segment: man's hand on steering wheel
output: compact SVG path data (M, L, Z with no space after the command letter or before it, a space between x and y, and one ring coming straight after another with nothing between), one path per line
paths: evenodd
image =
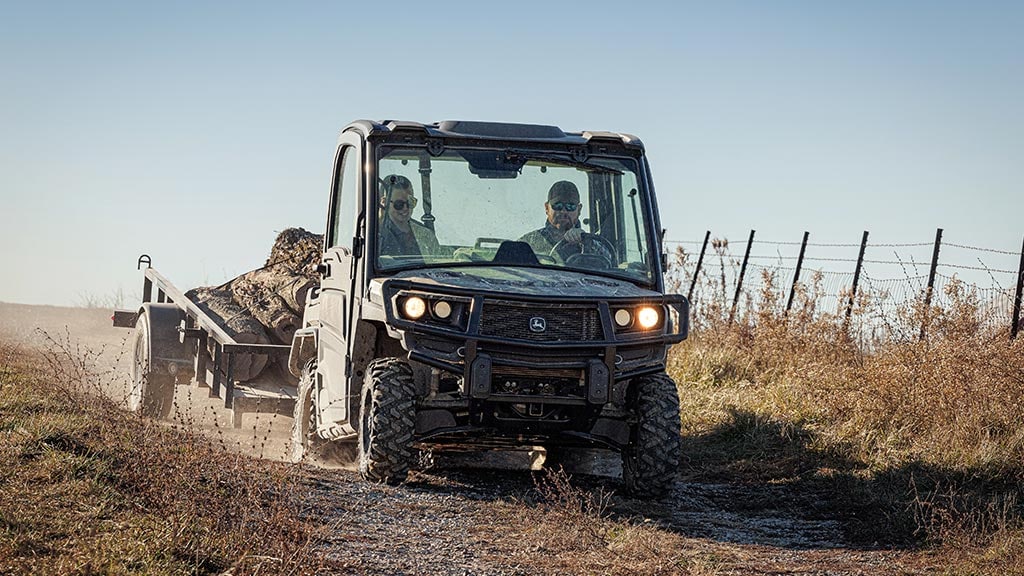
M571 254L563 259L566 265L578 265L590 268L613 268L614 248L606 239L598 235L583 232L578 228L571 228L552 248L549 254L553 257L561 257L564 250L571 250Z
M563 237L564 241L571 244L582 244L584 234L580 228L575 228L575 227L568 230Z

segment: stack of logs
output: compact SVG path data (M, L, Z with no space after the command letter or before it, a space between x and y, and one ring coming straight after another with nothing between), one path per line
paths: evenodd
M293 335L302 325L302 317L308 291L319 282L314 268L322 256L322 235L314 234L300 228L290 228L282 231L277 237L264 267L243 274L218 287L200 287L187 291L186 295L238 342L244 344L291 344ZM268 363L267 355L237 355L233 362L233 379L244 382L253 379L261 373ZM284 355L277 359L283 375L290 377L287 367L288 357Z

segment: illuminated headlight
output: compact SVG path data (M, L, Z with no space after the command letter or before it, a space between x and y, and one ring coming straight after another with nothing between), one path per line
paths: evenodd
M412 296L405 299L402 305L402 310L405 317L411 320L416 320L423 316L427 309L426 302L421 298L417 296Z
M435 317L442 320L447 319L451 315L452 311L452 306L447 302L442 300L438 300L433 305L433 313Z
M625 309L620 309L615 312L614 316L614 320L617 326L624 328L630 325L632 321L632 315L629 310Z
M643 306L637 312L637 321L642 329L648 329L652 328L658 325L660 320L660 316L659 312L656 308L648 306Z

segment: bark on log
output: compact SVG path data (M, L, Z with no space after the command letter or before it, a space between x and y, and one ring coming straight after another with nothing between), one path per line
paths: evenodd
M229 287L235 297L243 307L269 297L271 293L283 301L284 306L300 317L304 311L307 290L317 284L317 279L304 276L297 276L283 268L275 266L270 268L256 270L243 274L232 281Z
M311 233L301 228L288 228L279 233L264 266L239 276L226 285L224 289L202 287L191 290L186 294L192 299L239 343L264 343L291 344L295 331L302 327L302 321L308 290L319 282L314 268L322 256L323 236ZM234 361L234 373L237 380L246 381L256 377L268 363L267 355L239 355ZM287 356L283 356L283 373L287 374Z
M270 256L263 267L278 267L288 270L293 276L304 276L311 279L315 279L315 274L312 268L319 262L323 251L323 235L311 233L302 228L288 228L279 233L271 250Z
M199 287L185 293L192 300L237 342L243 344L270 344L264 325L235 302L230 291L204 287ZM239 354L234 357L233 368L233 375L236 380L242 382L248 381L259 375L268 363L267 355Z
M236 302L262 324L277 344L290 344L295 331L301 327L302 318L298 312L292 308L278 292L280 285L291 280L290 276L280 276L268 270L258 270L238 277L230 284L230 290Z
M278 292L288 305L294 310L301 315L304 311L307 300L308 290L314 287L318 284L318 280L314 278L296 277L281 287Z

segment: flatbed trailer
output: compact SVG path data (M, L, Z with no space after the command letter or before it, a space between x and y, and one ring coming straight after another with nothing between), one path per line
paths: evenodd
M238 343L221 324L152 267L152 259L143 254L136 265L140 270L145 263L142 302L138 310L115 310L112 319L114 327L135 328L131 388L129 396L132 409L142 411L150 416L167 417L170 413L175 385L186 385L209 389L210 397L223 398L225 408L231 410L233 427L240 427L243 413L263 412L292 415L297 391L296 384L278 372L278 363L269 362L260 375L244 383L235 379L235 362L240 354L266 355L270 360L288 356L292 347L288 345Z

